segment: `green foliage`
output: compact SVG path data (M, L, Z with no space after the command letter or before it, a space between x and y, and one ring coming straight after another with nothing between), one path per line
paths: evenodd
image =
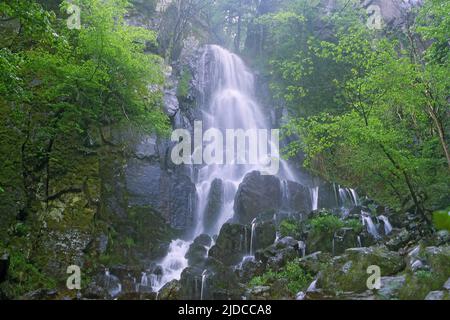
M450 207L444 210L436 211L433 214L433 222L436 229L441 230L446 230L450 231Z
M276 281L282 280L286 282L286 289L293 295L297 294L298 292L307 288L307 287L314 278L308 273L299 265L298 260L292 260L287 263L282 269L276 272L271 270L266 271L263 275L252 278L249 283L250 286L270 286Z
M25 293L39 289L51 289L55 288L56 284L54 280L45 275L37 268L33 264L29 262L25 255L19 252L10 251L10 265L6 282L0 284L0 290L8 297L19 297Z
M360 221L356 219L346 219L344 220L335 215L331 214L321 214L321 215L313 217L308 222L314 232L323 233L329 233L333 234L337 230L344 227L351 228L357 233L362 232L362 225Z
M293 219L286 219L281 222L279 228L280 233L281 237L285 237L288 236L292 237L296 239L300 239L301 238L302 230L301 225L297 220Z
M305 53L312 54L319 64L329 61L335 66L328 74L334 89L325 106L316 108L310 113L300 113L287 124L284 132L292 141L285 151L289 158L301 152L306 156L305 165L312 171L332 181L337 181L346 185L357 185L374 199L398 209L416 207L423 217L428 219L425 212L447 206L450 196L450 159L448 155L448 139L443 132L448 131L449 115L448 93L450 74L448 54L440 50L438 59L432 59L430 55L437 57L436 46L432 46L422 53L417 52L415 41L421 37L438 40L446 39L448 15L441 1L432 1L418 13L422 20L414 20L415 16L411 15L412 25L408 31L413 37L403 34L401 30L396 30L395 39L368 29L359 12L352 9L340 11L329 18L330 28L335 31L335 36L324 39L313 32L307 49L290 48L281 59L283 65L290 59L295 59L296 65L287 64L284 69L294 72L298 64L300 69L305 67L305 63L300 63ZM323 99L324 93L306 90L302 83L309 83L309 77L321 77L324 71L313 63L310 72L287 73L287 78L299 81L294 85L278 81L274 85L291 92L293 97L284 95L284 101L293 102L304 111L305 106L301 99ZM430 14L436 22L429 22ZM403 38L408 38L410 43L404 43ZM284 31L282 36L287 37L288 33ZM332 70L339 70L334 75Z
M177 97L181 100L182 100L186 99L189 93L190 83L192 76L189 70L190 69L184 69L182 70L177 89Z

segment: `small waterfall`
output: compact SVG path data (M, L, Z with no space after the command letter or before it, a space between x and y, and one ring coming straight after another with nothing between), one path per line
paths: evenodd
M309 286L305 292L301 291L296 295L296 300L304 300L308 292L312 292L316 291L316 287L317 281L319 279L315 279Z
M201 289L200 296L200 300L204 300L204 292L207 276L207 270L205 269L202 274Z
M298 241L298 245L299 249L300 252L302 257L305 257L306 249L306 243L303 241Z
M254 247L253 249L254 244L254 240L256 228L257 223L256 222L256 218L252 220L251 226L251 230L250 247L250 256L254 256Z
M359 203L359 198L355 190L350 188L351 189L349 189L352 196L352 199L355 206L357 206Z
M313 211L314 211L318 209L318 200L319 190L319 186L317 186L310 189L311 196L312 210Z
M381 216L378 216L378 219L382 221L384 225L385 236L386 235L388 235L391 231L392 233L393 228L389 221L387 217L383 215L379 215Z
M142 286L148 286L148 278L146 272L142 272L140 284Z
M108 268L106 268L105 271L105 287L107 290L110 296L113 298L117 297L122 291L122 286L117 277L113 275L111 275Z
M290 208L290 201L289 192L288 181L286 180L282 180L281 182L282 200L282 207L287 210L291 209Z
M363 226L366 226L367 230L375 239L379 239L380 237L378 233L377 229L369 213L362 211L361 217Z
M359 198L355 190L350 188L341 188L339 185L338 187L339 199L342 207L355 206L359 205Z
M188 265L187 260L185 257L191 243L178 239L172 241L169 247L169 253L163 260L160 264L163 270L163 273L160 279L152 289L155 291L159 291L163 285L170 281L174 279L180 279L181 273Z
M357 241L358 247L362 247L362 243L360 235L357 236Z
M153 288L157 286L159 281L160 281L160 279L158 275L154 274L150 274L150 287ZM141 282L142 284L142 280L141 278Z

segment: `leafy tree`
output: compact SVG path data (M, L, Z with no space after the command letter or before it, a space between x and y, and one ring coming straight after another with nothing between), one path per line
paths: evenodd
M52 178L52 164L58 157L55 153L55 145L78 136L80 142L88 130L122 122L133 122L144 129L164 133L167 127L167 119L161 111L161 90L157 89L163 84L161 57L143 53L147 42L156 43L156 33L144 29L127 25L123 18L130 4L124 0L83 0L72 2L81 8L81 30L68 30L65 19L57 19L55 12L45 10L37 2L29 0L15 0L0 3L4 18L16 22L15 34L0 50L0 104L7 128L18 134L19 162L17 166L22 175L26 198L23 217L27 215L36 200L45 202L53 198L49 185ZM61 9L65 11L69 2L63 2ZM68 188L67 193L78 189Z
M294 119L287 127L287 134L297 134L300 138L292 143L288 149L288 155L293 155L302 150L307 154L306 164L314 171L332 180L359 186L373 197L397 208L413 208L429 223L429 210L447 205L449 200L449 172L448 143L445 136L448 124L448 102L449 74L448 59L429 59L430 54L435 55L435 45L421 52L418 45L422 34L414 32L416 20L414 15L408 17L414 21L396 40L367 29L356 12L350 21L351 13L333 17L336 27L336 39L315 42L314 49L318 56L329 59L348 70L341 79L334 79L338 89L335 95L335 108L343 111L328 110L309 117ZM436 29L418 28L426 36L432 34L439 36L442 25L438 23ZM432 12L436 21L443 21L438 15L444 13L440 9ZM406 43L400 42L405 37Z

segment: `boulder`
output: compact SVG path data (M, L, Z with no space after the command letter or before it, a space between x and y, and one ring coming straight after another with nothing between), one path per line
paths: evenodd
M173 280L167 283L160 289L156 298L156 300L179 300L181 299L180 290L180 284L179 280Z
M317 274L322 269L324 265L329 264L332 258L330 254L326 252L322 252L318 251L320 252L315 252L300 259L299 262L300 265L303 269L312 274Z
M225 223L221 229L215 244L209 251L209 256L214 258L228 266L235 265L239 263L244 255L248 254L250 249L250 231L248 227L239 224Z
M189 266L182 271L181 276L179 281L180 285L180 295L182 299L189 300L200 300L201 295L202 283L202 276L204 271L204 267L194 266Z
M425 300L446 300L450 299L447 294L447 299L445 299L446 297L446 295L444 291L430 291L425 298Z
M204 275L203 284L203 299L207 300L211 299L216 300L240 300L244 293L245 289L237 275L234 268L225 265L216 259L209 257L206 263L206 272L201 274Z
M207 235L199 235L193 242L190 246L185 256L188 261L188 265L193 266L195 266L200 265L204 263L206 259L208 251L207 247L209 247L211 243L211 238Z
M404 228L392 235L390 239L386 242L386 246L391 250L393 251L397 251L401 248L406 246L410 240L411 236L409 232Z
M224 188L223 183L221 179L215 178L211 184L207 202L204 213L203 223L204 225L204 229L206 233L210 233L214 232L219 217L224 203Z
M255 259L262 262L264 264L269 268L273 270L279 270L289 261L300 256L299 242L290 237L286 237L279 240L274 244L262 250L256 251L255 255Z
M381 286L379 290L377 290L376 294L378 299L383 300L392 300L399 299L399 290L405 285L406 281L406 277L403 275L399 276L395 276L381 277Z
M253 171L246 175L239 187L235 197L234 208L235 213L234 217L236 221L242 224L249 224L259 215L266 212L276 212L281 206L281 201L282 197L281 190L280 181L277 177L270 175L263 175L258 171Z
M352 228L348 228L344 227L339 229L334 232L329 232L317 231L313 230L309 232L306 241L306 249L308 253L312 253L318 251L327 252L336 255L342 254L346 249L350 248L354 248L359 246L358 239L358 235Z
M324 182L319 186L318 195L318 209L326 208L329 209L339 207L337 194L336 192L335 185L331 183L328 183Z
M326 290L330 292L353 292L360 293L368 289L366 283L368 277L367 268L373 265L379 266L382 276L393 276L404 269L405 264L401 256L396 252L390 251L384 246L364 248L353 248L347 249L343 255L334 258L331 263L327 265L321 273L318 279L318 287Z
M226 265L235 265L240 262L243 256L248 255L250 251L251 233L251 227L232 223L225 223L222 227L220 232L215 241L215 245L209 250L209 256L214 257L218 260Z
M253 247L252 249L254 253L257 250L265 248L273 244L276 238L276 228L274 222L271 220L267 221L264 221L256 224L254 232Z
M300 213L304 216L310 213L312 209L311 194L309 188L298 183L291 181L282 181L282 187L283 201L282 205L285 210L292 212Z

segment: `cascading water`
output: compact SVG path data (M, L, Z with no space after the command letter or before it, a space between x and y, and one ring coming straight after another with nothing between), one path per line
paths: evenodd
M254 256L254 240L256 228L257 222L256 224L256 219L254 219L251 224L251 230L250 247L250 256Z
M341 188L339 185L338 190L340 203L342 207L351 206L357 206L359 203L359 198L355 190L350 188Z
M385 236L386 235L388 235L393 229L393 228L389 221L387 217L383 215L379 215L381 216L378 216L378 219L382 221L384 225Z
M152 285L153 291L159 291L163 285L170 281L174 279L179 279L184 268L186 268L188 265L187 259L185 257L190 244L190 242L185 241L178 239L172 241L169 247L169 251L166 257L161 261L160 266L162 267L163 273L160 279L153 284Z
M312 210L314 211L318 209L318 205L319 187L317 186L310 189L311 194Z
M200 98L200 105L202 113L202 130L217 129L225 136L226 129L241 129L245 131L249 129L270 129L269 122L264 116L259 105L256 101L254 87L254 76L238 56L217 45L209 45L205 49L199 62L198 71ZM246 173L255 170L266 171L268 159L273 158L279 158L278 145L270 141L264 146L258 140L257 164L240 164L243 159L239 158L230 163L226 161L222 164L212 164L201 167L198 171L196 184L197 196L197 224L191 241L174 240L170 246L168 254L161 263L163 275L157 285L152 288L157 291L166 283L174 279L179 279L182 271L187 265L185 255L193 239L202 233L217 234L224 223L232 217L234 213L233 209L235 194ZM223 204L213 230L205 228L204 217L211 185L214 179L222 180L224 191ZM279 177L296 182L296 177L289 168L286 162L280 159ZM251 155L253 149L246 143L245 148L245 155L247 160ZM200 148L196 148L193 153L201 152ZM225 150L227 160L229 150ZM252 252L252 243L249 248ZM255 234L253 229L252 238Z
M362 211L361 216L363 226L366 226L367 228L368 233L372 235L375 239L379 239L380 237L376 227L369 213Z
M201 288L200 299L200 300L204 300L204 292L207 276L207 270L205 269L202 274Z

